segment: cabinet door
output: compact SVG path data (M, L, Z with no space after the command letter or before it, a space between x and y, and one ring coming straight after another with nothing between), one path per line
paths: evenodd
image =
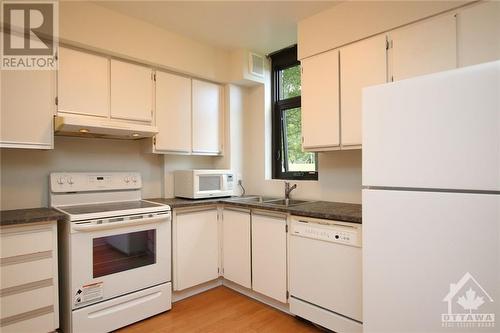
M176 216L174 222L174 233L175 237L174 248L174 286L175 290L181 290L207 282L218 278L219 274L219 249L218 236L217 207L197 211L185 212L176 212Z
M456 68L456 19L454 15L449 15L432 19L403 28L396 30L390 34L392 41L392 48L389 57L390 62L392 65L392 79L395 81L408 78L451 69Z
M284 303L287 303L287 258L286 217L267 215L262 215L259 213L252 213L252 289L255 291Z
M457 17L458 53L459 66L466 66L500 59L500 2L495 1L481 3L471 7L466 8L459 12Z
M109 88L109 59L92 54L64 48L59 48L58 92L58 110L61 112L66 112L79 114L105 117L109 117Z
M338 50L334 50L305 59L301 61L302 69L302 95L301 99L302 107L302 122L303 148L307 150L321 150L326 148L339 147L340 141L339 104L339 54Z
M193 153L212 155L216 155L221 153L221 113L221 89L220 85L192 79L192 86L192 149Z
M341 141L342 149L360 148L362 141L361 121L362 107L362 89L368 86L385 83L387 75L386 46L386 36L382 35L352 44L340 50L340 57L341 125Z
M152 105L153 95L153 81L152 70L146 67L115 60L111 60L111 117L121 119L138 121L151 122L153 113Z
M251 288L251 262L250 233L250 211L240 211L224 208L222 235L223 239L223 270L224 278L243 286L247 288Z
M53 148L53 117L56 110L55 101L56 80L54 71L40 70L27 70L19 71L3 70L1 73L1 96L0 147L49 149Z
M156 125L160 131L155 138L155 151L186 153L190 153L191 149L191 79L163 72L156 72Z

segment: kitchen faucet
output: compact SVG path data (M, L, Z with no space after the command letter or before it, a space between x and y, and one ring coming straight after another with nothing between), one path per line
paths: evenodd
M290 183L285 181L284 183L285 185L285 200L288 202L290 198L290 194L293 190L297 188L297 184L295 184L292 186L290 186Z

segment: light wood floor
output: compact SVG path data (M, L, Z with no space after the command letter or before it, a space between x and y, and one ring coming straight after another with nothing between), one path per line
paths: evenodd
M225 287L219 287L198 295L185 299L174 304L172 310L126 327L117 332L124 333L131 333L146 332L150 333L177 332L181 333L188 332L273 332L321 332L318 328L307 322L295 318L245 296Z

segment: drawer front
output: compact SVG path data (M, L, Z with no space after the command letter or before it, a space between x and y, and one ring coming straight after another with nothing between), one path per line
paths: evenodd
M3 296L0 299L1 309L2 307L1 315L1 319L3 319L28 312L54 304L54 287L52 285L42 288L19 293Z
M53 257L40 260L8 265L1 266L1 276L0 289L3 289L18 286L28 283L48 279L53 277Z
M42 333L51 332L56 329L54 314L55 313L51 312L25 320L20 321L7 325L2 326L0 330L3 333Z
M102 333L109 332L146 318L171 309L171 282L126 295L109 300L72 311L72 318L73 332L83 332Z
M54 245L53 240L53 234L52 229L47 229L46 231L28 232L6 234L2 234L1 239L1 248L0 257L5 258L52 250Z

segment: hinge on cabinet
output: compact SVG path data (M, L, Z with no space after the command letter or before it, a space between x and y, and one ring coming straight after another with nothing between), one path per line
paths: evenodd
M58 106L58 98L56 95L55 100L55 105Z
M156 137L154 137L153 140L153 144L156 145Z
M289 292L287 289L286 294L286 299L289 299Z
M157 82L156 81L156 73L154 73L153 76L153 81Z
M393 40L386 40L386 50L393 48Z
M394 82L394 77L395 76L391 75L391 82Z
M285 230L287 234L288 232L288 225L285 225Z
M220 268L218 268L218 274L220 274Z

